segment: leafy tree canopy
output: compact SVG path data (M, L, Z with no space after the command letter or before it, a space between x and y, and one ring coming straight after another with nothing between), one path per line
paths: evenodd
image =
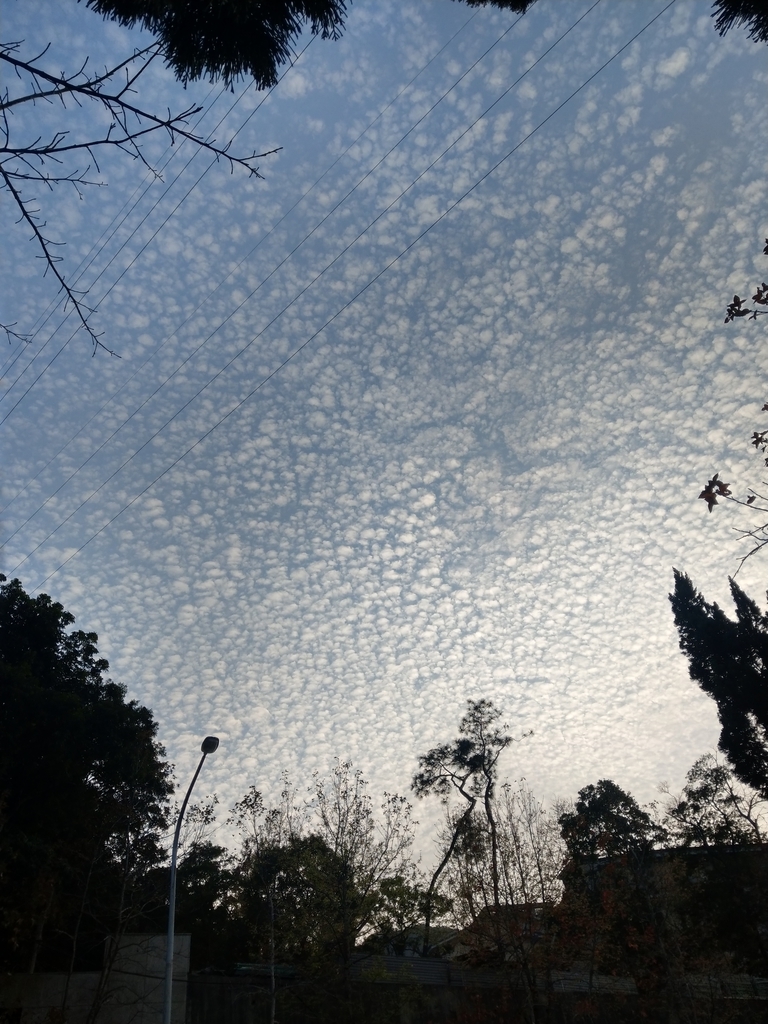
M709 603L695 588L687 575L675 570L675 590L670 596L681 649L688 659L691 678L716 702L722 728L718 745L733 766L738 777L745 783L764 793L768 790L768 618L731 578L730 587L736 610L735 620L729 618L716 603Z
M364 777L349 762L338 761L327 779L315 774L311 803L300 802L286 775L279 805L268 810L254 786L233 809L230 819L244 838L236 875L243 917L250 923L249 949L257 960L272 957L325 973L348 963L359 942L374 932L393 934L419 897L410 856L413 834L410 806L404 798L386 793L378 816L375 812Z
M161 807L172 790L169 765L163 760L164 750L156 741L157 726L149 709L125 698L125 687L105 677L109 662L98 656L96 633L68 630L75 617L44 593L34 599L25 593L19 580L8 582L0 575L0 678L2 686L3 741L0 764L6 825L21 827L28 836L48 830L60 836L77 810L88 806L96 815L107 815L129 803L135 811L162 817Z
M581 789L573 811L563 813L559 819L562 835L569 853L574 859L624 855L631 852L641 852L651 848L664 837L663 830L653 822L649 814L639 806L634 797L622 789L613 780L601 780L596 784Z
M233 860L224 848L204 838L189 847L179 865L177 879L176 930L191 933L191 970L210 968L226 969L236 962L247 960L247 931L239 913L236 878ZM156 918L155 928L161 933L167 925L167 911L164 906ZM162 880L167 885L167 879L164 872Z
M10 582L0 575L0 723L3 739L0 749L0 822L4 836L0 862L0 956L31 946L33 933L39 936L47 920L59 913L67 916L66 897L92 876L93 864L120 865L128 874L163 858L159 840L166 823L167 800L171 792L170 768L156 739L157 726L149 709L125 698L125 688L104 676L109 664L98 656L96 633L68 630L75 618L45 594L30 598L17 578Z
M765 802L756 791L739 784L728 765L721 763L714 754L708 753L697 759L687 774L686 784L681 794L671 799L666 808L665 822L673 839L683 846L707 846L752 844L763 842L765 838L763 814Z

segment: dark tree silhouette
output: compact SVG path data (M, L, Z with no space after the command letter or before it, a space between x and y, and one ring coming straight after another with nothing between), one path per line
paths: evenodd
M277 80L279 67L289 61L293 53L292 44L306 25L323 39L339 39L342 33L346 15L346 0L272 0L268 3L195 0L88 0L87 6L107 18L129 27L140 25L155 36L162 48L163 56L179 80L186 82L204 77L230 82L243 75L251 76L259 88L271 87Z
M260 88L276 83L279 67L291 58L294 42L305 26L324 39L339 39L343 31L347 10L346 0L272 0L268 3L197 0L88 0L87 6L108 18L129 26L140 24L158 38L166 60L180 80L186 81L205 77L229 81L241 75L252 76ZM736 26L746 26L753 41L768 42L768 17L764 0L714 0L712 16L721 36ZM489 6L524 14L536 0L462 0L472 7Z
M664 832L638 804L634 797L627 793L611 780L601 780L595 785L590 785L580 790L573 812L564 812L559 819L562 835L570 856L575 859L622 856L629 853L647 851L664 838Z
M670 795L670 799L666 806L664 821L673 841L683 847L698 846L714 847L762 843L766 838L764 815L766 801L755 790L740 783L729 766L723 763L712 753L707 753L696 760L687 774L685 787L679 795L673 797L665 785L661 791Z
M140 892L144 872L164 859L161 840L167 824L167 803L172 787L163 748L156 741L157 727L149 709L125 698L125 688L105 677L108 662L98 657L96 634L69 630L75 618L44 593L32 599L17 580L8 582L0 575L0 821L3 840L0 852L0 961L6 970L25 966L31 972L43 954L56 959L59 967L75 964L82 932L121 934L136 907L131 894Z
M768 790L768 619L731 578L730 585L736 611L736 620L730 619L716 603L708 603L695 588L687 575L675 570L675 590L670 596L681 649L688 659L691 678L716 702L722 728L718 745L742 781L765 794Z
M732 27L743 26L747 28L751 39L756 42L768 42L768 7L764 0L714 0L712 17L715 18L715 27L721 36L725 35Z
M495 907L499 906L498 865L498 840L496 822L493 810L493 797L498 775L498 761L502 752L512 742L512 738L496 725L501 713L490 700L468 701L467 711L459 725L460 735L455 741L433 748L418 760L419 770L414 777L412 787L419 798L435 793L446 802L452 793L460 795L466 802L465 810L454 819L452 834L442 858L431 878L426 897L425 927L423 949L428 951L433 897L439 880L453 854L460 837L471 825L473 813L478 802L482 802L490 832Z

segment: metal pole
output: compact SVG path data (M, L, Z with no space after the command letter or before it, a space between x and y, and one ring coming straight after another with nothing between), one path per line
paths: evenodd
M175 919L176 872L178 848L182 821L193 788L199 775L207 755L217 749L219 742L215 737L206 737L201 747L203 753L195 773L187 791L179 813L175 829L171 855L171 863L168 926L167 933L165 974L165 992L164 1001L163 1024L171 1024L173 980L173 963Z

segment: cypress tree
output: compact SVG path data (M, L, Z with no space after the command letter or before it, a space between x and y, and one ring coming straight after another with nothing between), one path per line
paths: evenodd
M695 588L687 575L675 570L675 590L670 596L681 649L688 659L691 678L716 702L721 726L719 745L741 780L764 793L768 792L768 618L731 578L730 585L736 611L736 620L730 619L716 603L709 603Z

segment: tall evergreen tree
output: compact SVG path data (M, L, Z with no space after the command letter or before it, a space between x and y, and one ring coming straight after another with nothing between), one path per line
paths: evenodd
M718 715L722 728L718 745L742 781L764 793L768 790L768 618L731 578L730 585L736 611L735 620L729 618L716 603L709 603L695 588L687 575L675 570L675 591L670 596L681 649L688 659L691 678L717 703Z

